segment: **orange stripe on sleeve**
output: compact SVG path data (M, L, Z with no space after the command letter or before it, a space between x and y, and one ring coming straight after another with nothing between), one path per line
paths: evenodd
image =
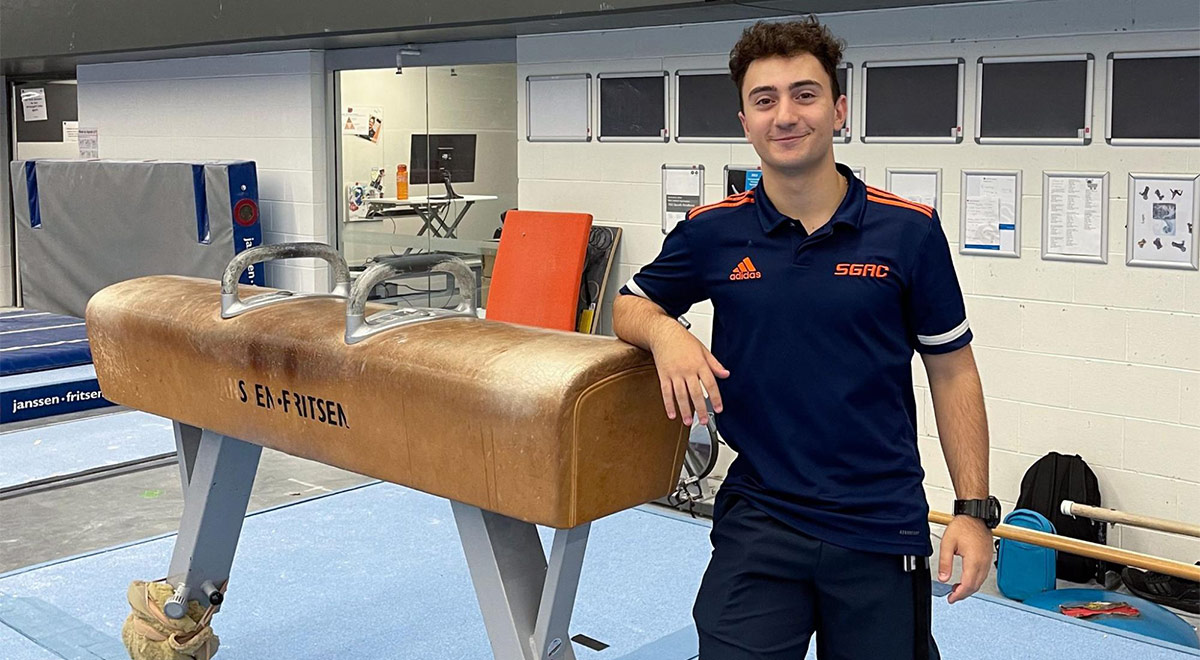
M732 202L724 201L700 207L695 207L688 212L687 219L692 219L697 215L706 211L718 208L736 207L753 202L751 197L745 197Z
M869 186L867 186L868 194L873 194L878 197L888 198L893 200L907 203L927 210L932 212L934 208L901 197L891 192Z
M876 197L872 195L867 196L868 201L885 204L917 211L932 219L933 213L929 207L912 203L904 202L886 198Z

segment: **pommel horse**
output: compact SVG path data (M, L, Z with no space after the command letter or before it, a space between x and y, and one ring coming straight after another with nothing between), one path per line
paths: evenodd
M493 653L498 660L573 660L568 632L591 521L669 495L677 487L689 429L665 417L652 356L616 339L513 325L476 318L474 274L460 261L448 256L418 255L377 262L353 281L344 260L329 246L314 242L257 247L237 255L219 281L177 276L152 276L116 283L95 294L85 316L96 372L106 397L119 404L173 419L185 504L167 579L176 592L163 609L169 618L183 617L189 600L219 606L231 568L262 447L267 447L450 499ZM337 284L329 295L270 290L242 299L237 277L251 265L284 258L320 258L331 264ZM461 303L454 309L399 309L367 302L368 293L380 282L406 273L437 272L453 277ZM549 559L543 552L535 525L555 528Z

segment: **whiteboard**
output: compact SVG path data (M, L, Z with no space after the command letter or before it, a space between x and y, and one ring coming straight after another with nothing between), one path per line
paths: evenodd
M591 141L591 73L565 75L529 76L526 79L527 141Z

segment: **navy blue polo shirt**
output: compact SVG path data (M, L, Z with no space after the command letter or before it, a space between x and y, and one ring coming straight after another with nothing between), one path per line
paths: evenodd
M849 181L848 192L831 220L812 234L777 210L760 187L693 210L665 239L661 253L621 288L621 294L645 296L676 318L702 299L711 299L714 310L711 350L731 374L719 383L724 409L717 417L718 431L737 453L721 491L743 495L761 509L809 535L847 548L882 553L930 555L928 507L922 485L911 362L914 353L947 353L966 346L972 338L948 243L935 210L865 185L840 163L837 170Z

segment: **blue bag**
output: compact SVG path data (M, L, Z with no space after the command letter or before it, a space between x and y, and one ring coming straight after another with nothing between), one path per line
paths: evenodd
M997 562L997 587L1007 598L1022 601L1035 594L1056 589L1056 550L1000 538ZM1057 533L1054 526L1043 514L1027 509L1016 509L1004 518L1005 524L1053 534Z

